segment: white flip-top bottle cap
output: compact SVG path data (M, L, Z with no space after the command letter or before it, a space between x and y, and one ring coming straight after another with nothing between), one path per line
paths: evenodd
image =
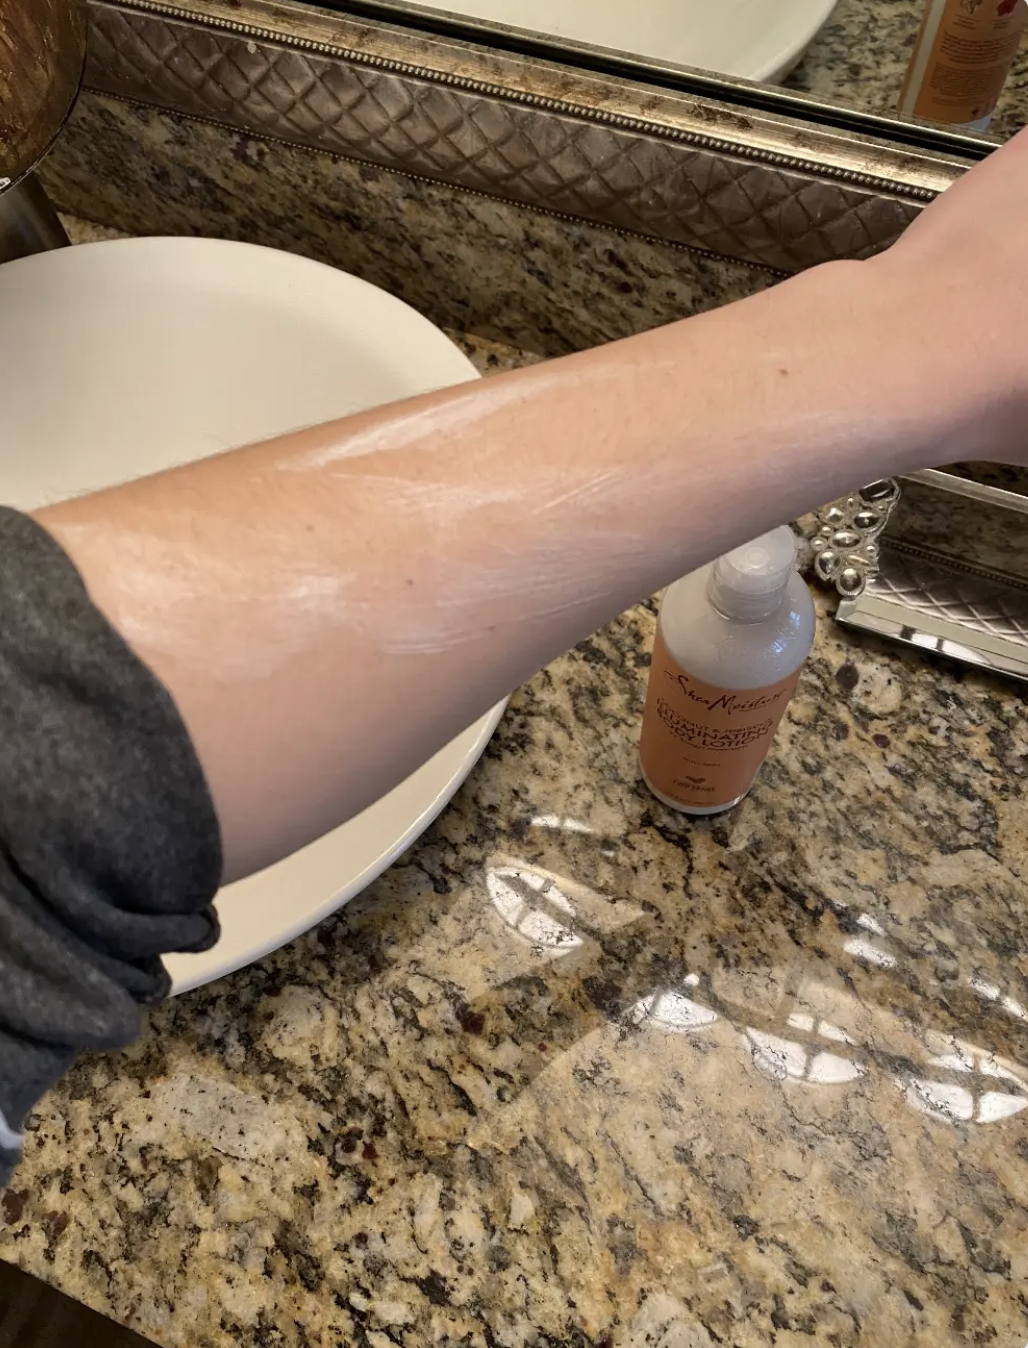
M710 599L720 611L729 617L753 621L768 616L779 606L794 568L796 559L796 541L790 528L782 526L720 557L713 566L710 583Z

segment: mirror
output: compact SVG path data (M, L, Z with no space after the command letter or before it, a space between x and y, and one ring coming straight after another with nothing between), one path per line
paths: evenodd
M949 15L937 13L939 7L924 0L841 0L788 80L789 86L841 108L925 122L982 136L988 142L1008 138L1028 122L1028 40L1021 41L1028 18L1028 5L1021 0L950 0ZM915 49L925 65L931 60L932 23L953 19L948 35L935 29L936 50L946 45L945 60L935 71L936 87L950 93L931 106L929 87L922 120L910 116L915 90L909 90L901 112L900 102L908 72L917 77ZM970 111L970 122L988 120L988 126L962 127L955 119ZM991 115L974 106L974 98L984 98L983 107L998 99ZM922 90L931 83L931 70L921 71ZM972 38L979 45L977 53L971 49ZM929 117L931 111L948 116Z
M526 50L590 68L617 69L634 78L712 94L743 105L759 106L915 143L940 145L940 138L981 153L1028 122L1028 42L1020 42L1028 21L1028 4L1021 0L433 0L431 0L327 0L330 6L360 16L387 18L509 49Z

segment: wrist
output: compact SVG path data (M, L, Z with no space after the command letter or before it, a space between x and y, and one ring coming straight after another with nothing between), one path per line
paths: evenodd
M867 263L842 261L812 269L724 312L735 325L734 344L746 373L748 402L762 422L766 446L805 478L825 499L879 478L889 477L940 462L939 439L957 416L954 396L935 390L930 366L906 332L910 324L901 321L902 307Z
M1006 339L985 298L970 296L958 277L943 275L936 266L927 267L897 251L854 265L858 273L851 279L861 292L862 318L871 335L874 383L903 429L897 472L972 460L1024 461L1028 405L1028 378L1021 353Z

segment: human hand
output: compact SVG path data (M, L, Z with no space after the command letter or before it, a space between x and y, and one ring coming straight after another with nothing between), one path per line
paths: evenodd
M1027 129L966 174L924 211L892 249L862 266L875 294L876 321L891 358L906 364L926 408L935 403L940 413L938 462L980 458L1028 464L1028 249L1028 133Z

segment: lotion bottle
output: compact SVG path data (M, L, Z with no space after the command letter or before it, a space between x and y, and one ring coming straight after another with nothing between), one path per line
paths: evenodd
M713 815L731 808L747 795L795 690L815 636L815 612L808 589L795 569L796 545L791 529L783 526L731 552L670 586L661 603L640 742L642 776L653 793L666 805L690 815Z
M898 105L901 113L928 121L962 126L972 130L986 130L996 107L1028 21L1028 6L1024 0L929 0Z

